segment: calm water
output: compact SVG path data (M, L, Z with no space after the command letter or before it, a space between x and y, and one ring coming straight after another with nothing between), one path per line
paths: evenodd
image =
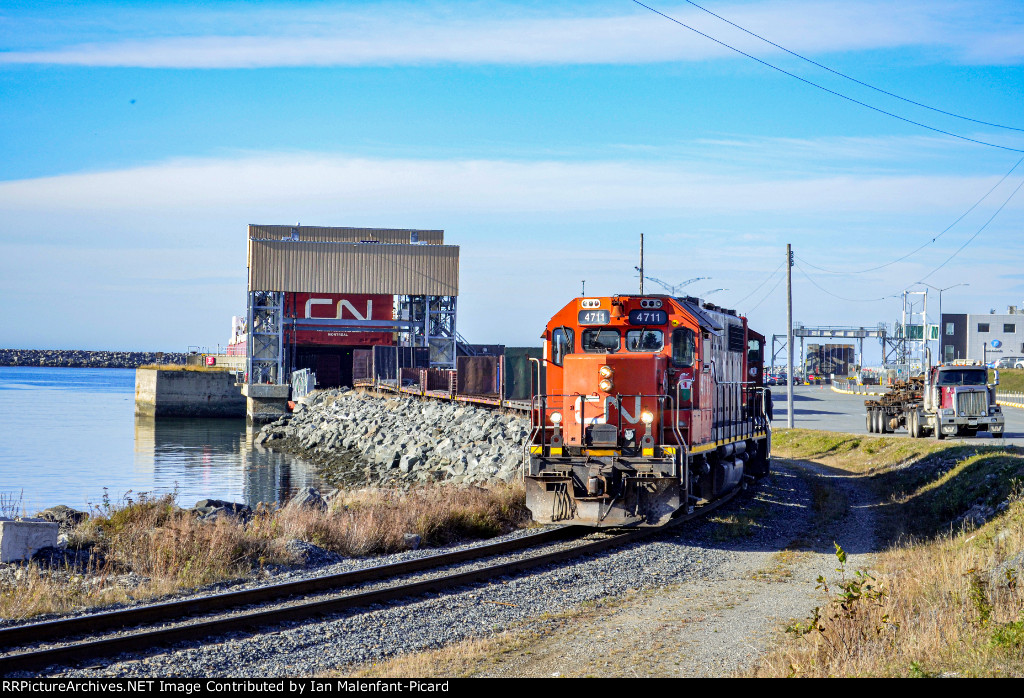
M143 492L155 495L177 492L179 505L188 506L205 497L250 503L281 501L302 487L321 485L313 466L299 458L251 447L254 432L241 420L208 419L136 418L134 414L134 369L0 367L0 498L20 500L29 513L61 503L79 509L102 503L105 493L114 501Z

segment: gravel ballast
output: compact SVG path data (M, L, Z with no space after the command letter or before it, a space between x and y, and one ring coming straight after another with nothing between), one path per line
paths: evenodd
M812 535L808 483L795 469L785 468L760 484L754 492L744 495L714 514L718 518L757 509L756 523L746 535L721 541L723 525L714 521L685 523L680 530L662 532L645 542L598 556L455 591L392 604L363 612L345 613L323 621L278 628L257 635L226 638L141 659L113 663L101 668L61 671L60 676L215 676L270 677L285 675L308 675L387 659L403 653L438 647L465 639L486 636L512 628L544 627L545 618L602 599L644 596L652 606L683 583L716 587L750 552L770 554L801 533ZM813 595L800 587L796 606L808 611L815 605ZM730 581L722 581L720 591L729 592ZM746 639L748 626L737 629ZM774 616L774 606L762 610ZM723 644L731 648L733 642L723 639Z

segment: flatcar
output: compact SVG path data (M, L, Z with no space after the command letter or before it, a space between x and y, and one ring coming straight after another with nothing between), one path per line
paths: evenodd
M537 362L536 391L531 404L531 436L525 477L528 507L537 522L611 527L663 525L678 513L769 474L771 453L771 398L763 383L765 337L749 328L745 317L695 298L658 295L618 295L575 298L554 315L543 330L543 359Z

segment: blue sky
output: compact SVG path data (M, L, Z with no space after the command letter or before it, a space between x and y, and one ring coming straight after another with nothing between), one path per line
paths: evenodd
M941 288L968 283L942 294L946 312L986 312L1024 304L1024 193L1012 194L1024 179L1024 163L996 187L1024 153L1024 132L958 119L886 96L783 53L683 1L651 7L802 78L899 116L991 145L960 140L868 109L743 57L632 2L568 3L281 3L5 2L0 8L0 288L5 307L2 346L173 350L227 342L230 316L245 311L245 226L250 223L439 228L462 249L460 332L473 342L533 345L547 317L586 285L588 296L635 290L639 235L645 232L648 274L673 284L701 275L687 290L748 314L752 325L768 334L785 330L783 263L786 242L795 246L794 316L806 324L872 325L899 319L899 294L920 279ZM904 98L982 121L1024 130L1024 5L1018 2L818 2L813 0L708 2L700 5L793 51ZM904 261L877 268L923 246Z

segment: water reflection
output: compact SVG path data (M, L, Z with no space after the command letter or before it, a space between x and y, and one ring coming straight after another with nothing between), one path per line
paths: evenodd
M261 502L281 502L303 487L321 487L322 483L313 465L300 458L252 446L258 430L246 425L245 420L220 419L158 418L135 416L135 468L139 476L149 472L157 492L178 491L181 505L190 505L197 499L206 497L242 501L251 505Z
M255 432L247 429L244 420L144 418L134 416L134 370L25 367L0 367L0 418L4 438L0 438L0 494L20 501L29 514L60 503L84 510L101 504L107 496L117 503L127 492L160 495L177 492L180 505L189 506L206 497L250 503L282 501L301 487L320 485L314 465L289 455L251 447Z

